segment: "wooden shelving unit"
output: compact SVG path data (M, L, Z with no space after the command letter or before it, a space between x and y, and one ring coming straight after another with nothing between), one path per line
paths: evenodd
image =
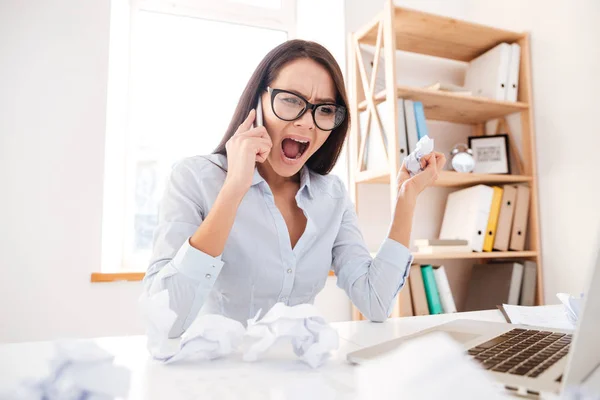
M397 108L395 99L400 98L423 102L426 119L471 125L473 135L484 135L486 121L505 117L519 112L521 120L521 140L520 169L518 175L472 174L463 174L451 171L442 171L436 183L438 187L460 188L480 184L494 184L525 183L531 188L527 251L487 252L475 253L413 254L415 261L459 260L526 259L537 262L536 304L544 304L542 268L538 219L538 198L534 130L533 123L529 35L527 33L513 32L441 16L395 6L392 0L386 0L383 11L370 22L351 35L349 73L351 113L356 117L365 110L371 124L382 123L378 113L384 112L388 115L387 124L379 131L395 133L385 137L388 168L376 170L365 169L362 156L368 141L368 132L361 133L359 124L353 123L351 129L350 152L351 182L354 186L352 191L358 212L357 193L361 184L388 184L392 209L395 205L397 192L395 181L400 165L397 137ZM519 76L518 101L510 102L429 90L422 88L399 85L396 74L396 50L467 62L477 57L501 42L518 43L521 48L521 62ZM371 76L367 76L360 49L362 45L375 46L375 54ZM385 61L385 89L376 93L374 88L381 55ZM354 309L353 318L360 319L360 313ZM385 101L384 109L379 111L377 105Z

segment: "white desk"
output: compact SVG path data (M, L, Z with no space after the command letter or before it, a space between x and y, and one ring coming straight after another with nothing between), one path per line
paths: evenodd
M408 334L459 318L503 322L503 317L498 310L476 312L395 319L379 324L366 321L338 323L334 324L340 335L340 348L326 364L315 370L300 362L289 347L275 349L256 363L246 363L237 355L224 359L200 363L164 365L154 361L149 357L144 336L130 336L93 339L96 343L116 355L115 363L127 366L133 371L129 399L284 399L311 399L353 398L355 391L355 368L344 361L346 354L359 348ZM53 349L51 342L31 342L0 345L0 389L19 378L44 374L46 370L47 360L51 357Z

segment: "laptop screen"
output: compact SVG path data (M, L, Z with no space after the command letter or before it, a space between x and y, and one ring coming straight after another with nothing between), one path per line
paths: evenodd
M597 338L600 331L600 252L599 252L591 269L589 283L587 290L584 294L584 301L571 348L563 382L564 387L581 384L600 364L600 342Z

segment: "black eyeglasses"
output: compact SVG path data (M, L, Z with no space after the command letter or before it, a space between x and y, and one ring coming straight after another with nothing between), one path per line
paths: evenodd
M344 121L346 114L346 107L332 103L313 104L309 102L300 95L284 90L267 87L266 90L271 94L271 106L274 114L280 119L286 121L293 121L302 117L307 110L311 110L314 123L320 129L324 131L330 131L338 127Z

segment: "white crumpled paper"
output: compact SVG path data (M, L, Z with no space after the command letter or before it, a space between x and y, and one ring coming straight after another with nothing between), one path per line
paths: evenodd
M218 315L211 314L198 316L186 331L177 339L168 339L169 332L176 318L176 314L169 308L169 295L166 289L150 297L145 292L140 298L139 303L147 328L147 344L150 354L157 360L167 363L183 360L210 360L225 356L235 351L242 342L245 330L240 322Z
M491 378L484 369L466 355L463 348L447 334L442 332L435 332L405 341L399 348L362 365L357 368L357 389L360 399L378 399L382 400L413 399L422 400L484 399L488 400L505 398L501 385Z
M416 145L415 150L406 157L404 161L407 168L411 176L415 175L422 171L421 164L421 160L425 155L429 154L433 151L434 147L434 140L425 135L418 141Z
M557 293L557 297L561 302L564 306L567 317L569 321L575 326L577 326L577 322L583 305L583 299L584 295L582 292L579 297L576 297L566 293Z
M303 304L290 307L282 303L277 303L266 313L262 319L258 320L259 312L255 318L248 320L247 336L255 339L254 343L244 352L244 361L255 361L277 342L281 340L290 340L295 353L304 362L313 368L320 366L330 355L331 351L339 348L339 339L337 331L331 327L321 315L316 307L310 304Z
M91 400L108 400L118 397L123 398L127 397L130 381L130 372L126 367L113 365L114 356L92 342L86 341L62 341L56 343L55 348L56 354L50 362L48 375L41 379L25 381L5 398L16 400L78 400L82 399Z

